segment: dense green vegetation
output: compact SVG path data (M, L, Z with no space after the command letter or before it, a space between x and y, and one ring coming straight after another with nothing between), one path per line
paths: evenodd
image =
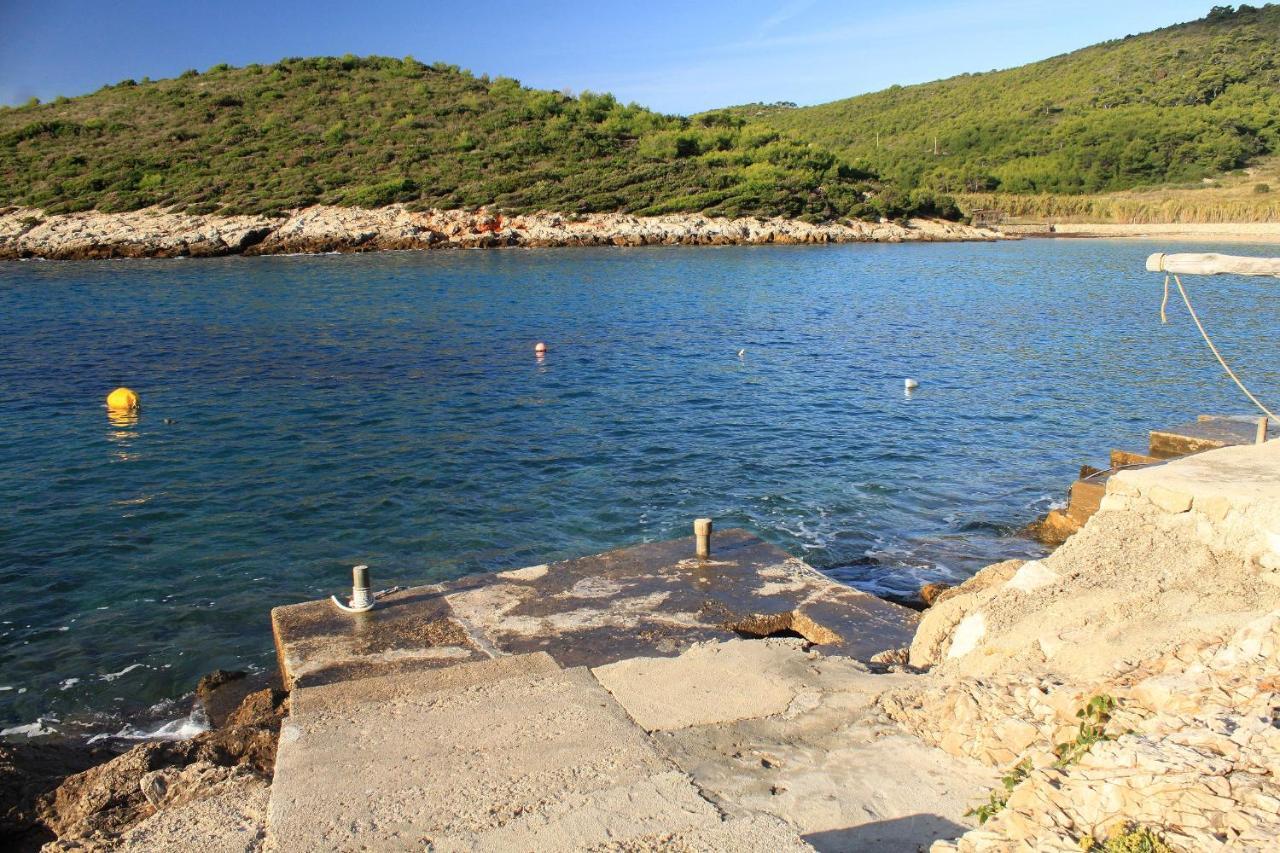
M1250 7L1215 7L1205 19L1107 43L1010 70L966 75L923 85L901 87L809 108L756 104L731 109L755 126L787 131L819 143L903 189L924 188L940 192L1087 193L1194 180L1239 167L1259 155L1280 151L1280 6Z
M603 94L569 95L523 88L514 79L477 77L455 67L393 58L288 59L271 66L219 67L162 81L125 81L87 96L0 110L0 203L41 207L52 213L89 209L120 211L158 204L195 212L272 212L319 203L373 207L401 201L416 207L492 207L515 212L548 209L570 212L628 211L646 214L697 210L719 215L766 214L820 220L846 216L894 216L935 206L928 193L907 197L883 190L871 174L851 168L830 152L767 127L747 126L742 118L719 113L692 119L662 115Z
M618 103L611 95L528 90L512 79L478 77L452 66L386 58L287 59L271 66L219 67L162 81L125 81L86 96L0 110L0 201L60 212L89 209L116 211L158 205L196 212L273 212L320 203L374 207L400 201L414 207L489 207L511 211L760 214L818 220L922 214L958 215L951 195L994 200L1025 193L1069 208L1063 197L1198 181L1280 151L1280 6L1215 7L1205 19L1107 43L1011 70L967 75L801 109L789 103L736 107L685 118ZM1272 204L1262 189L1248 207Z

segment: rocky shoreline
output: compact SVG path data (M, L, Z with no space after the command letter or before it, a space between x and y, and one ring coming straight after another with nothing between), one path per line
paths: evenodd
M486 211L440 210L417 212L396 205L374 209L318 206L297 210L284 217L190 215L153 209L111 214L94 212L52 215L26 208L0 208L0 259L80 260L85 259L198 257L463 248L593 246L820 244L863 242L993 241L1003 238L998 232L946 221L918 219L902 224L860 222L812 224L791 219L715 218L693 213L643 217L615 213L578 216L548 212L511 216Z
M218 670L201 680L194 699L209 718L210 730L189 739L144 741L135 745L109 740L99 743L74 740L0 743L0 848L19 851L150 849L149 837L166 809L171 817L180 807L199 802L201 812L217 808L224 799L265 809L281 722L288 710L288 696L274 679ZM192 837L196 850L209 840ZM254 845L256 831L243 841ZM225 832L234 837L236 828L227 825Z

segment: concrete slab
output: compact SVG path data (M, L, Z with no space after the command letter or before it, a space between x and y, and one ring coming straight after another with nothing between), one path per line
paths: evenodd
M606 688L639 726L649 731L668 730L768 716L785 712L813 677L812 660L805 650L807 643L799 639L766 639L697 644L676 658L633 658L592 670L598 681Z
M544 654L462 665L450 670L408 672L294 690L291 714L282 729L270 804L268 847L279 851L346 850L575 850L611 844L629 850L628 838L646 839L687 830L722 831L723 816L659 752L585 669L546 671L552 662ZM771 842L779 849L796 849L796 833L781 825Z
M487 657L450 615L448 604L441 598L438 587L422 587L393 593L380 601L378 607L366 613L348 614L337 610L328 599L274 608L271 615L279 668L286 689L345 680L375 674L405 672L451 666L458 663Z
M1110 476L1110 472L1100 472L1089 477L1076 480L1070 488L1067 515L1076 525L1083 525L1097 511L1106 492L1106 483Z
M763 812L785 820L819 851L897 851L927 849L933 840L961 835L973 822L963 815L997 783L995 771L975 762L955 758L904 733L877 712L876 700L882 692L922 676L872 674L852 661L819 655L809 660L810 675L785 712L768 717L692 727L654 734L655 743L729 816Z
M673 656L700 641L788 632L801 635L829 651L864 660L881 651L908 645L919 617L915 612L836 583L797 559L741 529L715 533L710 561L695 560L693 537L626 548L597 555L511 571L467 577L451 583L402 591L380 600L377 609L359 616L340 613L327 600L276 608L272 614L280 667L288 686L305 686L390 672L411 672L494 656L545 651L563 666L597 666L632 657Z
M816 849L804 840L785 822L768 815L757 814L748 816L731 818L712 825L706 824L660 831L627 839L622 844L609 844L591 849L635 853L742 853L812 853Z
M878 733L853 729L842 742L828 750L785 743L770 746L776 762L772 768L733 775L728 767L716 767L717 773L697 773L698 783L715 792L718 801L732 797L739 806L786 816L806 841L819 851L873 853L927 850L933 841L962 835L976 824L964 813L981 802L999 782L985 767L946 755L907 735Z
M686 775L674 770L624 785L584 794L573 794L545 809L521 816L498 828L467 836L436 840L432 850L444 851L577 851L607 849L631 851L685 849L725 851L755 850L764 853L780 850L812 850L786 822L754 814L728 823L711 803L703 797Z
M535 678L557 674L563 669L546 653L535 653L470 662L460 665L423 672L396 673L330 683L293 691L290 698L291 719L305 720L310 716L342 711L358 705L397 702L430 693L459 691L512 678Z

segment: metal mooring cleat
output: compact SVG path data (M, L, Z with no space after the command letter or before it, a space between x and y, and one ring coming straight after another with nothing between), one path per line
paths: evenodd
M374 607L375 597L370 590L370 580L369 569L367 565L358 565L353 568L353 581L352 594L348 604L343 604L336 595L330 597L334 605L344 612L356 613L369 611Z

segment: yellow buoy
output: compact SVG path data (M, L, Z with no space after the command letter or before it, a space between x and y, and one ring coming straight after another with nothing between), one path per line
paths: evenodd
M109 411L133 411L139 409L139 399L136 393L127 387L118 387L107 396L106 405Z

